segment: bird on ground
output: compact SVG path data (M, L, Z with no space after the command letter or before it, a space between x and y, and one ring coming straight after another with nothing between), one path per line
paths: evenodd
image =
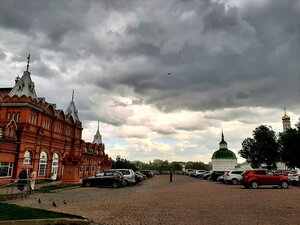
M67 204L66 200L63 200L63 203L66 204Z
M38 203L41 204L41 199L38 199Z
M56 203L53 201L52 205L55 207L57 207Z
M169 73L168 71L168 75L171 75L170 71Z

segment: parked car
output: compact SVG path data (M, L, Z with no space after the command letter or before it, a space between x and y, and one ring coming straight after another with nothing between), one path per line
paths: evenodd
M196 170L194 169L186 169L185 171L185 175L190 175Z
M143 179L141 180L146 180L147 178L147 176L138 171L137 171L134 173L138 175Z
M195 170L191 175L191 176L201 178L204 172L207 172L204 170Z
M202 178L205 179L210 179L210 174L214 171L207 171L203 173Z
M127 186L131 184L135 184L136 183L136 179L135 172L131 169L111 169L114 171L118 171L122 173L124 177L124 179L123 184Z
M224 175L225 171L212 171L212 173L210 175L210 179L214 181L217 181L218 177Z
M87 187L106 186L110 186L114 188L120 187L122 185L124 178L121 172L108 170L104 172L103 176L95 177L91 177L83 178L82 182L82 186Z
M229 171L225 172L224 177L224 181L225 183L229 183L235 185L239 184L242 178L241 173L242 175L243 171L233 170L234 171Z
M218 177L217 180L218 182L225 183L224 179L224 175L222 175Z
M300 181L300 170L292 170L288 175L288 177L292 185L298 185L298 184Z
M242 173L242 177L241 184L245 186L244 187L248 188L252 188L255 189L262 185L278 185L282 188L288 188L290 183L288 176L280 175L279 175L269 170L263 169L254 169L252 170L247 170Z
M149 170L140 170L142 171L138 171L147 176L147 178L153 177L153 175L151 171Z
M94 176L99 177L103 176L105 171L100 171Z

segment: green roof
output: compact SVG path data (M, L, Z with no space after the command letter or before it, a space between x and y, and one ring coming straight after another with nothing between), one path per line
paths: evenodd
M235 153L230 150L226 149L220 149L216 151L215 151L212 157L212 159L237 159L236 155L235 154Z

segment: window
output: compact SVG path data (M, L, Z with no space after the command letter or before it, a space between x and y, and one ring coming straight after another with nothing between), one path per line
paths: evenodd
M31 165L32 152L27 150L24 154L24 158L23 163L25 165Z
M267 173L263 170L256 170L255 169L254 174L260 175L264 175Z
M40 155L39 166L38 172L38 176L44 176L46 175L47 165L47 154L46 152L42 152Z
M33 114L30 114L29 123L34 124L32 125L36 125L37 121L37 116Z
M13 163L4 162L0 162L0 177L11 177L12 175L13 167Z
M51 176L54 176L58 174L59 158L59 157L57 153L54 153L53 156L52 161Z
M80 167L80 173L83 173L84 171L84 166L82 164Z
M95 172L96 170L96 165L93 165L92 172Z

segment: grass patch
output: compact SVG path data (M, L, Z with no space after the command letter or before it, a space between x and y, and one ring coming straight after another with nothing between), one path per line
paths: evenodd
M78 184L63 184L49 185L43 186L36 190L36 192L48 193L53 191L56 190L68 188L75 187L79 187L82 185L77 183Z
M12 204L4 203L0 203L0 221L11 220L35 219L44 219L65 218L71 218L84 219L84 218L80 216L62 213L58 213L50 211L39 209L32 208L28 207L24 207Z

